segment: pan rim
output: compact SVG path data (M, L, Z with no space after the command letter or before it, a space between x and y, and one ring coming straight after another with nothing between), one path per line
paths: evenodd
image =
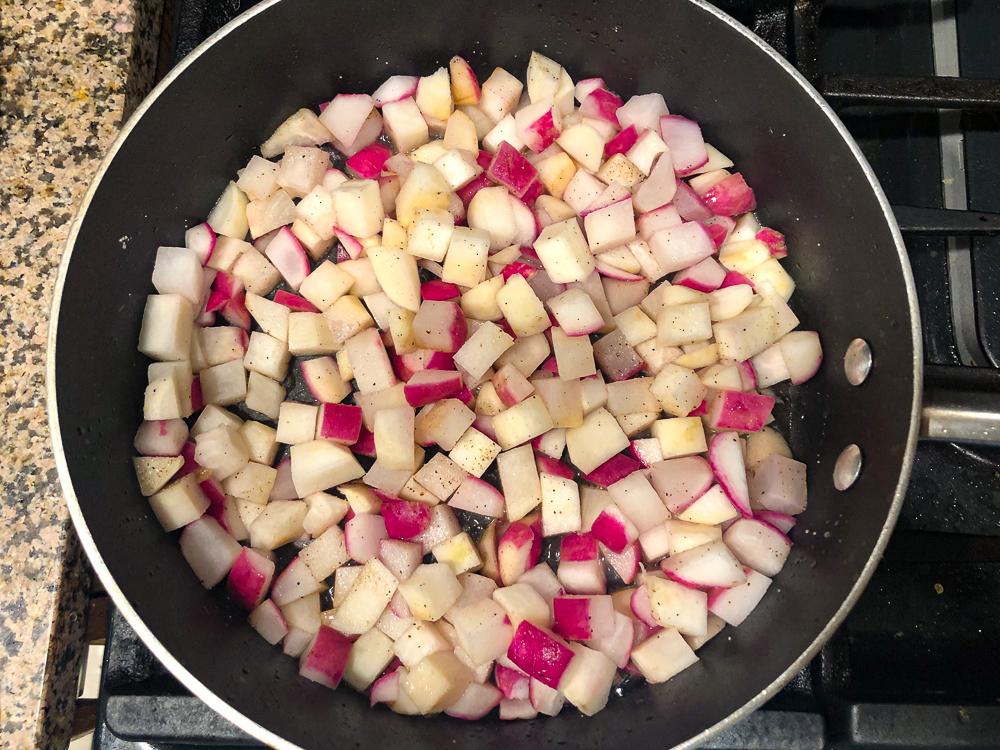
M282 1L265 0L226 24L203 41L165 76L136 108L103 159L73 221L53 289L46 353L46 400L54 457L74 527L93 567L119 611L155 657L199 699L244 732L278 750L305 750L247 717L213 692L170 653L143 621L114 580L91 535L73 486L61 436L55 373L56 346L60 308L68 270L80 229L95 193L117 153L153 102L210 47L252 18ZM833 125L855 157L879 203L891 232L903 274L911 325L913 360L913 392L909 428L900 472L889 511L873 550L844 601L806 650L770 684L734 712L694 736L674 746L671 750L690 750L744 719L780 690L811 661L845 619L867 585L881 559L900 512L913 465L919 431L923 376L922 330L915 284L903 239L887 199L869 163L844 124L813 86L781 55L733 17L704 0L686 0L730 26L771 58L804 90Z

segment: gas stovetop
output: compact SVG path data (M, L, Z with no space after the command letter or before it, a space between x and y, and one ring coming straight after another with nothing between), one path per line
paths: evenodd
M845 623L808 668L762 709L709 743L706 747L799 750L830 748L1000 749L1000 450L933 442L920 444L906 501L883 562ZM1000 213L1000 52L1000 12L987 0L719 0L716 4L756 30L796 64L838 110L875 170L892 205ZM1000 265L1000 238L969 234L998 226L994 218L976 214L899 210L922 309L928 384L933 387L1000 391ZM146 650L117 612L109 620L95 749L178 748L186 745L245 746L255 743L190 695ZM254 4L246 0L177 0L165 22L175 63L217 28ZM927 76L960 76L982 81L940 82Z

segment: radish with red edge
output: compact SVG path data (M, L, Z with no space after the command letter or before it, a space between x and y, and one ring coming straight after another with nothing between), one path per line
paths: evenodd
M279 643L288 632L288 626L280 610L270 599L264 601L252 611L248 618L251 625L263 638L273 645Z
M757 432L763 428L771 414L775 401L772 397L738 391L721 390L713 392L708 403L707 421L710 426L717 429Z
M537 469L539 473L546 473L566 479L573 479L575 474L572 468L564 463L538 451L535 455Z
M744 581L743 567L726 544L717 540L681 552L662 561L660 566L662 571L671 579L688 586L703 587L732 586Z
M301 657L299 673L304 677L332 689L336 689L342 678L351 651L352 643L347 636L324 624L320 626L319 630Z
M347 168L362 179L374 179L380 175L387 159L391 156L390 150L385 145L374 143L357 152L346 161Z
M538 713L548 716L556 716L561 710L565 702L565 697L558 691L531 677L529 689L529 699L532 705Z
M581 115L585 117L600 119L618 127L619 123L617 112L623 105L622 99L603 88L595 88L582 102L579 110Z
M771 256L779 259L787 256L787 248L785 236L781 233L769 228L763 228L756 234L754 238L763 242L770 248Z
M649 474L650 481L668 510L674 513L681 512L709 489L715 481L712 465L700 455L666 460L653 465Z
M585 474L584 478L593 483L603 487L608 487L625 478L631 474L639 470L640 466L638 462L622 454L616 454L592 472Z
M746 580L731 587L711 588L708 595L708 607L710 612L723 620L728 624L735 626L740 625L759 603L765 594L771 583L771 579L751 568L745 568Z
M604 544L614 552L621 553L633 542L638 538L639 533L635 526L625 515L618 506L612 504L603 509L594 521L590 532L596 539Z
M595 560L598 559L598 548L596 538L590 533L577 533L566 534L560 541L560 562Z
M498 687L503 694L505 698L517 700L527 699L529 695L529 676L522 671L510 668L498 663L495 668L495 679Z
M793 385L798 385L805 382L814 376L818 371L823 359L822 350L818 334L811 331L792 331L784 336L778 343Z
M673 278L671 283L687 287L702 292L710 292L719 288L725 280L727 272L714 258L708 257L703 260L682 270Z
M499 183L507 187L512 195L519 197L524 195L533 181L537 178L538 172L509 142L504 141L494 156L485 174L495 182Z
M753 191L748 185L740 173L734 173L707 191L702 198L705 204L713 213L731 216L752 211L756 208L756 201Z
M700 126L695 122L679 115L668 115L660 118L659 124L661 136L668 147L670 156L677 174L683 176L690 174L708 163L709 157L702 134Z
M505 504L504 496L490 484L472 475L468 475L449 500L448 504L453 508L484 516L496 518L503 516Z
M788 514L769 510L757 510L754 517L763 522L768 523L776 528L787 536L796 524L797 519L793 516Z
M717 248L721 247L729 238L735 227L735 222L731 217L723 216L714 216L702 221L714 241Z
M447 301L459 299L461 294L460 290L457 285L437 280L425 282L421 285L421 295L424 300L439 301Z
M614 611L611 597L606 595L592 596L564 595L555 597L553 601L554 631L563 637L572 640L583 640L602 637L612 634L615 628Z
M335 234L343 249L351 259L355 260L359 258L364 250L364 248L360 241L351 235L339 229L335 228ZM340 262L339 256L337 261Z
M514 584L523 573L537 564L540 554L540 539L532 528L522 522L513 522L504 532L499 542L497 553L500 577L503 585L508 586Z
M399 699L400 691L399 685L401 680L401 675L399 671L392 671L379 678L372 686L370 693L370 706L373 707L379 703L394 703Z
M633 456L643 468L647 468L664 459L662 448L659 439L653 438L642 438L644 439L632 440L630 444L630 452Z
M779 573L789 555L792 544L788 537L771 525L752 518L742 518L730 525L723 534L723 540L740 562L771 578Z
M500 705L504 695L498 688L490 684L471 683L466 689L458 700L449 707L445 709L444 713L455 718L471 721L482 719L495 708ZM375 693L373 687L372 697L374 701Z
M283 290L275 291L274 302L284 306L295 312L321 312L312 303L298 295L292 294Z
M267 246L265 255L278 270L292 289L297 291L301 283L310 272L309 258L299 241L287 227L282 227Z
M508 657L518 668L548 687L558 689L560 681L574 655L566 644L551 633L525 620L518 625L507 653Z
M200 224L190 228L185 233L185 246L194 251L196 256L203 267L207 265L211 257L216 244L217 236L206 221Z
M401 101L416 94L420 78L416 76L393 75L374 91L372 98L374 106L381 108L388 103Z
M517 274L522 276L529 281L538 273L539 269L536 267L520 261L516 261L505 266L501 272L504 281L508 280L511 276Z
M649 239L649 244L658 265L666 273L682 270L711 257L715 251L715 246L704 226L697 221L688 221L680 225L658 231Z
M215 519L206 515L186 525L180 537L180 546L183 555L205 588L213 588L228 574L243 549L239 543L221 527Z
M379 541L389 538L385 521L382 516L368 513L356 513L347 523L345 527L345 534L347 549L352 559L363 564L372 559L377 557Z
M316 400L322 403L339 403L351 393L351 387L349 383L344 381L335 360L329 356L321 356L313 359L300 361L300 368L305 382L310 392Z
M749 500L749 493L742 449L738 435L734 432L721 432L712 437L709 447L709 460L712 470L731 501L742 515L749 518L753 515Z
M600 547L601 554L607 563L621 579L624 584L631 584L640 571L640 549L638 541L629 545L619 554L601 543Z
M315 579L305 561L300 557L296 557L275 579L271 595L272 600L279 606L284 606L298 599L320 591L322 587L321 583Z
M354 445L358 440L362 425L363 417L361 408L353 405L336 403L321 403L319 409L316 433L317 439L325 439L343 445Z
M227 580L227 592L236 604L247 611L253 611L262 604L268 593L275 568L275 563L252 548L244 547L234 563Z
M388 538L407 540L412 539L427 529L430 524L430 511L427 506L419 502L399 500L382 502L381 513Z
M634 125L630 125L618 133L605 144L605 150L604 155L606 160L617 154L623 154L629 151L635 144L639 137L639 134Z
M404 387L404 394L406 401L410 406L419 407L453 397L460 393L464 387L459 373L454 371L440 370L422 370L413 374Z

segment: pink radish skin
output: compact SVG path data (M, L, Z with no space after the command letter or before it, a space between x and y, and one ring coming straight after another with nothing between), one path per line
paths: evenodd
M682 176L690 174L706 164L709 158L700 127L697 123L684 117L676 115L667 115L660 118L659 122L661 135L668 148L676 173Z
M713 240L717 248L726 242L735 227L735 222L731 217L721 216L714 216L700 222L705 226Z
M382 85L378 87L372 96L375 106L379 108L386 104L403 100L416 94L419 81L419 77L411 76L395 75L386 80Z
M335 234L337 238L350 258L355 260L359 258L364 250L364 248L360 241L345 232L335 228Z
M279 608L270 600L265 600L251 613L248 619L251 625L266 641L272 645L279 643L288 632L288 626Z
M300 674L304 677L335 690L340 682L348 660L352 643L345 635L326 625L321 625L311 644L303 654L300 661Z
M542 152L554 143L561 133L561 115L557 120L556 108L550 104L550 100L530 105L517 112L515 116L516 130L517 134L528 148L533 152L537 154Z
M458 700L445 710L446 714L455 718L471 721L475 721L483 718L502 703L503 693L493 685L487 684L472 683Z
M779 573L788 557L792 544L791 540L771 524L761 522L754 518L743 518L736 521L727 528L723 534L723 540L728 547L740 562L771 578Z
M637 619L649 627L654 628L660 627L654 618L651 604L646 586L644 584L635 589L630 599L630 608Z
M353 172L361 179L374 179L380 175L387 159L391 156L391 152L385 145L374 143L362 149L345 161L347 168Z
M519 261L515 261L502 268L501 273L505 282L513 275L521 275L526 280L530 280L538 273L539 269L532 265Z
M433 280L421 284L421 296L423 300L442 301L447 301L460 299L461 293L457 285L439 280Z
M536 565L540 556L541 548L540 539L532 528L522 522L513 522L505 531L498 545L498 566L503 585L508 586L516 582L520 575Z
M598 556L598 546L596 538L590 533L571 533L565 535L560 542L560 562L597 560Z
M455 192L458 196L466 208L478 192L484 188L493 186L493 183L487 174L482 174Z
M579 110L583 117L598 119L608 122L617 128L619 124L616 112L623 106L622 100L612 93L602 88L595 88L582 103Z
M353 516L345 525L345 538L347 550L352 559L363 564L377 556L379 543L382 539L388 539L388 534L385 521L382 516L366 513L361 513Z
M738 285L745 285L753 287L753 284L747 277L740 273L735 271L729 271L720 287L721 288L725 288Z
M543 229L529 206L536 199L537 195L532 198L526 195L519 199L514 196L510 196L517 233L515 237L515 243L525 247L531 247ZM539 182L537 180L529 185L529 190Z
M636 461L623 454L617 454L589 474L585 474L584 478L593 483L603 487L607 487L621 480L640 469L640 464Z
M793 516L775 511L765 510L755 511L754 517L758 520L774 527L779 531L787 536L796 524L797 519Z
M673 203L680 216L686 221L695 221L707 219L714 215L712 210L701 197L696 194L684 181L678 179L676 192L674 196Z
M393 539L410 540L426 530L430 524L430 509L425 504L414 501L393 500L382 503L381 512L387 535Z
M324 403L320 405L317 430L317 439L326 439L342 445L352 445L357 442L363 422L363 413L361 407L347 404Z
M465 478L448 503L453 508L463 510L485 516L497 518L503 515L505 504L504 496L490 484L474 476L470 475Z
M630 584L638 574L640 567L640 553L639 544L636 540L620 553L616 553L603 544L599 547L604 558L625 584Z
M519 624L507 653L508 658L519 668L548 687L557 689L561 678L574 654L565 644L549 632L524 620Z
M708 257L698 263L680 271L672 280L671 284L684 286L702 292L711 292L719 288L725 279L727 272L714 258Z
M595 538L616 553L622 553L633 542L638 538L638 532L636 528L616 505L612 504L603 509L592 524L591 533Z
M260 605L266 597L274 574L275 567L274 562L265 557L250 547L244 547L229 574L227 581L227 592L236 604L247 611L252 611Z
M620 132L605 144L604 158L608 159L612 156L619 153L624 154L630 150L635 144L639 137L639 134L634 125L630 125Z
M189 431L183 419L172 419L170 420L144 421L141 425L136 434L133 445L139 454L145 456L177 456L181 454L187 442Z
M747 481L742 450L737 432L721 432L712 437L709 447L709 461L717 479L732 503L743 516L749 518L753 515L750 505Z
M588 78L580 81L576 84L574 94L577 101L581 103L586 100L587 96L595 90L607 88L605 82L602 78Z
M511 194L519 198L525 194L533 181L537 178L538 173L534 166L512 146L507 141L503 141L486 171L486 175L495 182L499 183L507 187Z
M362 425L357 442L350 448L354 453L372 458L377 458L374 439L374 434L368 430Z
M379 703L394 703L399 697L400 674L396 670L380 677L372 686L370 694L370 706L373 707Z
M673 513L680 513L709 489L715 481L710 463L700 456L694 456L667 460L654 465L649 474L650 481L669 511Z
M240 292L239 294L230 299L222 309L221 312L224 318L231 324L242 328L249 331L253 322L245 303L245 292Z
M710 589L708 596L708 607L709 611L734 627L740 625L759 603L765 594L771 583L771 579L750 568L745 568L746 580L738 585L728 588L723 587Z
M228 302L231 298L220 291L212 290L205 304L205 313L213 313L222 309ZM206 325L202 327L210 327Z
M320 311L311 302L297 295L281 290L277 290L274 297L274 302L287 307L294 312L311 312L315 313Z
M544 362L540 369L550 372L557 376L559 375L558 365L557 361L554 356L550 358ZM533 443L534 446L534 440Z
M404 396L409 406L420 407L456 396L464 387L461 376L457 371L435 370L423 370L413 374L404 387Z
M535 456L537 469L539 473L546 473L568 479L573 479L575 474L572 468L566 464L551 457L543 453L536 452Z
M203 268L210 259L218 237L206 221L200 224L190 228L185 233L185 246L190 249L194 250Z
M540 179L536 178L519 198L530 210L534 205L538 197L546 193L546 190ZM541 232L540 225L536 223L539 228L536 233L536 236Z
M416 372L424 370L454 370L454 363L452 354L425 349L421 349L400 355L391 354L394 368L400 380L407 383Z
M726 178L706 192L702 198L705 204L714 214L732 216L752 211L756 208L756 201L753 191L747 184L741 174L737 172Z
M738 391L715 391L712 396L712 400L708 407L708 424L715 429L758 432L765 426L773 408L775 401L772 397Z
M781 233L769 228L763 228L755 235L755 239L762 241L771 249L771 256L780 259L788 256L785 236Z
M614 611L610 597L606 595L596 596L583 596L566 595L555 597L552 603L554 622L554 631L566 639L575 640L586 640L611 634L614 628Z
M492 416L486 415L478 415L472 426L491 440L497 443L497 436L492 424Z
M232 298L244 291L244 282L239 278L222 271L216 273L212 283L212 289L223 295L227 300Z
M495 678L497 686L505 698L517 700L526 700L529 696L529 679L528 675L500 664L497 664L495 668Z
M750 360L745 360L736 364L739 372L742 386L744 391L756 390L758 384L757 376L752 363Z

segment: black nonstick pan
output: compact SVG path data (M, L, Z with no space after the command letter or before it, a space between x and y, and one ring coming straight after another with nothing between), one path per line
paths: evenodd
M173 70L131 118L102 167L73 229L56 288L49 361L49 404L60 474L83 544L114 601L157 657L199 698L251 735L278 748L540 748L558 744L574 748L690 746L735 723L774 694L805 665L845 617L880 558L902 502L917 440L921 399L921 341L914 288L902 241L882 191L852 138L822 99L785 61L733 20L700 0L508 0L405 3L392 0L274 0L258 6L217 33ZM558 717L522 722L464 722L444 716L413 718L368 708L367 699L345 687L334 693L297 675L298 664L261 639L226 597L203 589L182 558L176 539L162 531L136 485L131 459L148 364L135 347L157 246L178 244L182 229L202 220L227 180L293 110L329 100L336 92L372 91L392 73L427 73L461 53L483 79L497 64L521 75L534 48L562 63L576 79L601 75L621 95L661 91L672 111L700 121L708 139L734 158L756 192L762 222L787 234L791 254L785 263L799 285L792 304L805 329L820 331L826 359L817 377L790 392L779 425L809 472L809 510L800 517L791 557L763 602L747 621L704 646L699 663L663 685L640 687L590 719L567 707ZM863 385L849 383L843 358L856 337L868 342L875 362ZM860 448L861 472L846 492L835 488L835 465L848 446Z

